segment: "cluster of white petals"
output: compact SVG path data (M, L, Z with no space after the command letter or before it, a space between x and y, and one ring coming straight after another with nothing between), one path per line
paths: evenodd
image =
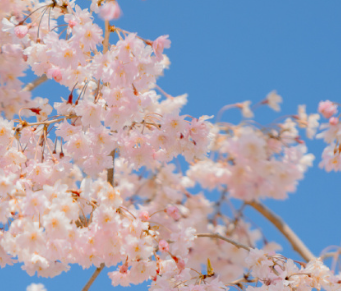
M320 290L322 289L328 291L341 290L341 275L335 275L328 267L324 265L321 259L314 259L306 263L295 262L278 254L268 254L261 250L255 249L251 249L247 258L246 261L251 271L250 275L255 278L261 283L261 286L249 286L245 289L249 291L276 290L281 290L285 291L296 290ZM251 282L255 281L250 278L247 279Z

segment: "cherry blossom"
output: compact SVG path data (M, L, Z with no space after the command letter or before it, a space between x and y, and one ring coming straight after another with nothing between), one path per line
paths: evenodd
M29 276L54 277L68 271L73 263L85 268L95 266L98 272L107 267L114 268L107 274L113 285L129 286L149 281L151 290L213 291L236 286L246 290L283 290L340 289L340 277L306 249L297 246L291 236L286 237L307 263L295 261L275 253L282 247L265 239L263 233L249 222L243 211L248 205L265 212L261 199L285 199L293 192L314 160L300 135L303 128L308 138L313 138L318 130L317 138L323 138L328 145L323 152L320 166L328 171L341 171L340 125L336 103L329 101L320 102L318 110L329 122L318 126L319 114L306 114L305 105L299 106L298 114L277 119L267 126L252 121L257 109L249 100L224 106L219 113L232 108L240 108L244 121L233 123L222 120L214 124L211 116L192 117L180 111L187 102L187 95L171 96L156 84L171 63L163 51L172 45L167 34L150 41L109 22L123 15L117 1L92 1L90 8L83 9L73 1L57 1L47 3L36 1L1 1L0 111L0 267L20 263ZM68 93L61 97L61 101L50 104L49 96L37 97L32 90L46 80L65 87ZM267 105L279 112L282 98L273 90L258 105ZM222 205L232 205L232 199L240 199L244 205L230 215L223 212ZM28 69L38 77L26 86L21 82ZM27 287L27 291L45 291L43 284L32 284ZM267 212L278 229L283 224L277 216ZM189 164L185 171L176 162L179 156ZM210 191L220 192L216 202L208 197ZM113 42L109 35L116 35L117 42Z

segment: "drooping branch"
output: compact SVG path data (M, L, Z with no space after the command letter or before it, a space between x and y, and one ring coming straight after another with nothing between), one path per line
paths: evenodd
M307 262L315 258L315 257L312 253L307 247L295 233L279 216L274 213L269 209L262 204L253 200L252 202L247 202L247 204L251 206L260 213L272 223L286 238L290 243L295 251L300 254L301 257Z
M38 86L49 79L47 77L46 75L41 75L43 76L39 77L32 82L27 84L23 89L23 91L31 91L33 90Z
M204 233L200 233L195 235L198 237L206 237L220 239L225 241L233 245L239 249L241 248L246 250L249 251L250 251L251 248L233 240L225 237L218 234Z
M82 290L83 291L88 291L90 287L105 266L105 264L103 263L101 263L100 267L95 270L95 271L87 283ZM103 54L104 54L108 51L109 41L110 30L109 29L109 21L105 21L105 32L103 44ZM113 186L114 180L114 168L110 168L112 169L108 169L107 177L107 181ZM116 150L113 150L110 155L114 157L115 155Z
M106 264L102 263L99 268L97 268L87 283L82 290L83 291L88 291L90 287L97 277L102 270L105 266L105 265ZM107 180L113 187L114 181L114 166L113 164L113 168L108 169L107 174ZM110 156L112 156L114 158L116 150L115 148L110 154Z
M106 264L102 263L99 268L97 268L87 283L83 288L82 291L88 291L90 287L100 273L105 266L105 265Z

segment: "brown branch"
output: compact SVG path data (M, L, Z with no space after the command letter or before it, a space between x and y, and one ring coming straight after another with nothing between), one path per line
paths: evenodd
M32 82L27 84L23 89L23 91L31 91L33 90L38 86L49 79L47 77L46 75L41 75L43 76L39 77Z
M223 240L233 245L239 249L241 248L246 250L249 251L250 251L251 248L233 240L222 236L218 234L204 233L200 233L195 235L198 237L204 237L215 238Z
M107 172L107 180L111 185L112 186L114 187L114 169L115 157L116 149L115 149L110 153L110 156L114 157L113 158L113 168L108 169Z
M247 202L247 204L251 206L260 213L272 223L286 238L290 243L295 251L300 254L301 257L307 262L315 258L315 257L312 253L296 234L294 232L280 217L275 214L269 209L260 203L255 201Z
M238 285L242 283L253 283L258 281L258 279L248 279L248 277L243 277L245 278L241 278L237 280L233 281L226 285L229 286L234 285Z
M103 54L105 54L108 50L109 43L110 29L109 21L105 21L105 33L103 43Z
M99 268L97 268L87 283L83 288L82 291L88 291L92 284L95 280L99 274L105 266L105 265L106 264L102 263Z

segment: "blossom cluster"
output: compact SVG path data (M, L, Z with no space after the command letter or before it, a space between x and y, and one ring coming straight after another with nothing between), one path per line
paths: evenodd
M123 14L116 0L92 1L90 9L84 9L71 0L55 0L43 2L28 0L6 0L0 2L0 105L0 267L22 262L22 269L32 276L53 277L69 270L72 263L83 267L112 268L108 274L113 286L127 286L151 280L150 290L213 290L227 289L236 278L245 277L245 269L251 268L253 276L263 282L265 286L282 286L296 288L300 286L325 287L322 283L310 280L320 267L334 288L337 280L318 260L309 262L301 271L290 260L278 262L280 257L264 255L280 250L280 246L267 240L260 230L252 226L243 212L245 204L237 210L230 203L231 198L238 198L246 203L264 198L285 199L295 188L314 159L299 136L299 128L305 128L308 139L314 137L318 126L319 114L307 114L303 105L299 106L298 113L267 127L261 127L247 119L255 116L250 101L225 106L217 117L226 109L239 108L246 119L236 125L224 122L211 123L213 116L194 117L180 114L187 101L187 95L173 97L161 89L156 83L171 63L163 51L172 44L166 34L152 41L110 23ZM69 94L51 105L49 98L32 97L32 89L47 80L68 88ZM327 131L321 134L330 144L338 137L337 132L330 133L330 128L337 125L336 105L328 101L320 106L320 113L330 119ZM267 105L278 112L282 98L273 90L259 105ZM192 193L197 182L204 189L221 191L221 197L214 203L202 193ZM39 78L25 86L21 79L28 69ZM183 173L176 159L180 154L191 165ZM234 244L209 236L203 239L202 233L211 234L239 242ZM231 206L232 216L226 215L221 208L226 204ZM27 290L44 290L44 286L32 284ZM95 14L104 21L104 28L95 23ZM202 273L202 265L207 265L207 274ZM252 250L262 244L262 251ZM110 44L110 35L117 40Z
M321 259L314 259L305 264L305 263L296 262L277 254L268 254L261 250L255 249L251 249L247 258L246 261L251 270L250 275L256 279L257 281L262 283L262 285L257 287L249 286L245 289L249 291L274 290L314 290L340 290L341 286L341 275L335 275L328 267L324 265ZM249 279L250 282L255 281L255 279Z
M315 135L318 125L319 114L306 115L305 106L300 106L297 115L286 118L284 122L267 127L259 127L251 123L243 122L238 125L227 123L218 123L213 127L214 139L211 145L211 158L203 159L190 166L187 175L193 186L197 181L203 188L211 190L217 187L228 189L230 196L246 201L257 200L263 198L285 199L288 192L295 192L298 181L302 179L307 168L312 165L314 158L313 154L307 154L307 147L299 135L299 128L305 128L310 139ZM272 93L260 104L268 104L271 108L278 109L278 102L273 103L272 101L281 100L279 95ZM249 117L252 112L249 107L249 103L243 102L242 108L244 116ZM233 109L233 104L228 106Z
M341 124L338 117L334 115L338 114L337 113L339 104L328 100L324 101L321 101L318 107L318 111L324 118L328 119L328 123L323 123L320 127L323 131L316 136L322 139L328 144L324 150L322 154L322 160L320 163L320 167L325 169L327 172L334 171L341 171L341 150L340 146Z

